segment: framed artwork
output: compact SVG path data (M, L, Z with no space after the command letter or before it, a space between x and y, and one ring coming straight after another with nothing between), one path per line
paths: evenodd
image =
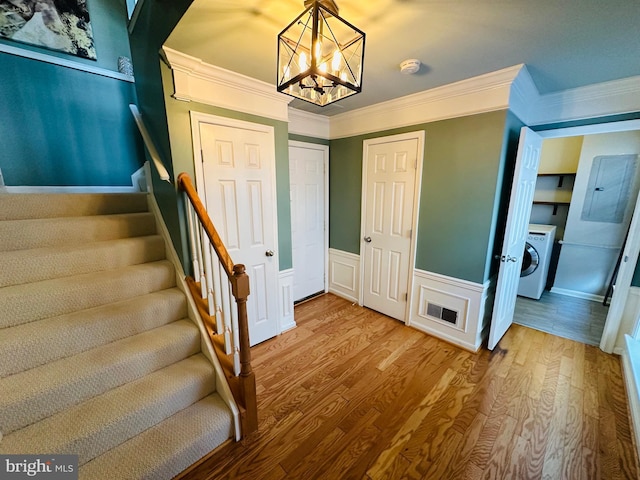
M96 54L92 30L86 0L0 0L0 38L6 38L21 42L67 53L89 59L96 60Z

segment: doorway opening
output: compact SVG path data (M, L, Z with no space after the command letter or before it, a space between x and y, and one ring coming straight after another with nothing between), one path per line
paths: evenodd
M514 323L591 345L600 345L609 309L609 305L640 186L640 131L624 131L543 139L533 202L531 208L530 225L523 263L528 248L538 253L536 248L540 249L539 269L529 277L524 270L521 275L514 314ZM540 229L552 232L548 250L543 250L539 247L544 244ZM535 285L530 280L535 276Z

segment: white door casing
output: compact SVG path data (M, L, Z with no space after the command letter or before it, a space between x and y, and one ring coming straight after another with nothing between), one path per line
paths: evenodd
M292 238L292 252L294 275L293 290L295 302L311 295L328 289L326 278L328 242L327 216L328 212L328 186L327 177L329 148L325 145L289 141L289 160Z
M407 323L408 319L415 252L415 232L417 218L424 144L424 130L363 141L363 190L361 225L361 283L360 304Z
M278 334L278 280L277 225L275 181L275 150L273 127L191 112L197 188L211 218L235 263L244 264L250 279L250 293L247 302L250 344L254 345Z
M509 202L509 209L501 254L495 298L488 343L488 348L492 351L513 322L513 318L521 269L522 257L527 237L529 220L531 213L542 143L542 137L524 126L521 131L515 168L514 179Z

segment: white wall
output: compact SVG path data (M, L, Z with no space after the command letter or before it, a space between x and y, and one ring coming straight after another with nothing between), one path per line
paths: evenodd
M591 135L585 136L583 143L569 211L567 219L554 287L559 290L575 292L598 297L605 293L628 228L638 190L640 175L640 167L636 169L634 182L626 212L622 223L583 221L581 217L593 160L598 155L640 154L640 132L634 131Z

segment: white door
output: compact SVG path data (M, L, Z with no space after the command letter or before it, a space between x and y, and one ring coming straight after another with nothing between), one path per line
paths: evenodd
M275 185L275 150L272 130L259 125L230 121L225 125L199 121L198 125L203 168L203 177L206 208L235 264L244 264L250 279L250 293L247 304L250 344L255 345L278 334L278 311L277 296L278 274Z
M326 240L326 181L325 176L328 153L328 146L297 142L289 142L289 160L292 240L292 249L294 276L293 289L295 302L325 290Z
M514 175L514 182L512 188L501 256L492 318L488 343L488 349L493 350L496 345L512 324L521 269L522 257L527 238L529 218L530 218L542 143L542 137L524 126L521 131Z
M364 142L362 229L361 249L363 266L362 299L363 305L397 319L405 321L409 286L409 279L411 263L411 239L414 220L413 218L420 139L413 134L413 138L403 135L381 138Z

